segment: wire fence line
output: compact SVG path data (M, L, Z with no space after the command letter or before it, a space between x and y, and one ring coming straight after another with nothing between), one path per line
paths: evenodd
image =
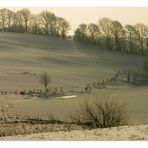
M61 95L73 93L84 93L84 89L83 87L69 88L69 89L62 87L56 87L52 88L50 86L47 90L46 94L49 95L54 95L52 96L57 95ZM18 94L23 95L40 95L45 94L45 91L42 89L24 89L22 90L12 90L14 91L10 90L12 91L8 90L0 90L0 95L11 95L9 94L20 95Z
M107 85L112 85L117 82L120 81L124 81L125 83L129 83L130 80L128 79L130 74L134 72L132 69L128 69L127 71L120 71L120 70L116 72L113 76L107 79L105 79L101 81L95 81L91 83L88 83L84 86L66 87L48 87L46 92L42 89L32 89L16 90L12 91L8 90L0 90L0 95L6 95L13 94L18 95L18 94L22 95L39 96L45 96L43 95L50 96L58 96L75 94L82 93L91 93L93 89L102 89L106 88ZM134 85L137 78L137 75L136 78L134 81L132 80L132 84L134 82ZM123 80L123 76L125 77ZM130 78L131 80L131 75Z

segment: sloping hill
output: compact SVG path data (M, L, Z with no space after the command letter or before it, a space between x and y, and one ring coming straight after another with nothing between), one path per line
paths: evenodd
M11 84L13 84L13 89L22 88L38 88L39 84L34 76L23 75L22 73L26 72L35 73L39 73L42 71L46 71L50 73L53 80L53 85L71 86L84 85L89 82L93 82L95 80L101 80L108 77L116 71L120 69L124 69L129 66L138 68L141 67L142 62L143 58L139 56L128 55L115 52L99 48L94 46L90 46L70 40L66 40L58 38L50 37L35 35L29 35L17 33L0 33L0 84L1 82L0 88L7 89L11 89Z
M76 86L83 86L90 82L96 81L104 79L109 78L117 71L129 67L134 67L138 69L142 69L143 58L142 56L134 55L129 55L107 50L94 46L90 46L70 40L67 40L51 37L35 35L30 35L15 33L0 33L0 90L7 90L38 89L42 87L38 81L37 74L43 71L46 71L50 73L52 78L52 82L51 86L62 86L70 88ZM27 101L24 99L19 99L15 96L5 96L1 95L0 97L1 103L11 103L15 105L13 109L16 114L28 115L30 116L34 115L43 117L43 116L47 117L49 113L53 112L55 114L60 117L67 118L76 110L79 104L79 100L86 97L81 95L76 98L68 99L55 99L51 100L39 99L32 99ZM148 87L131 87L127 85L125 88L119 87L115 89L111 88L99 90L97 90L91 94L90 99L97 95L102 96L106 95L108 96L125 98L129 105L129 107L132 112L130 122L135 123L148 124L148 119L147 115L148 109L147 107L148 103L147 99L148 97L147 93Z

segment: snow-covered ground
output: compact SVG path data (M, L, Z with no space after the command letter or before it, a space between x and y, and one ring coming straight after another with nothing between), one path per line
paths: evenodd
M71 96L67 96L57 97L60 98L67 99L72 98L76 98L78 96L76 95L69 95Z
M142 141L144 140L148 140L148 125L137 125L133 126L125 126L110 128L102 129L84 130L73 130L69 132L62 131L56 132L41 133L28 135L11 136L7 137L1 137L0 140L50 140L68 140L77 141L82 140L82 141L86 140L87 141L91 140L92 141L97 140L97 141L101 140L105 140L109 141L110 140L117 141L115 140L120 141L124 140L125 141L134 140L138 140Z

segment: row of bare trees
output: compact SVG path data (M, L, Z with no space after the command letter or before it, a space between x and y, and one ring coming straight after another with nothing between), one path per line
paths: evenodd
M109 19L109 18L104 17L104 18L99 19L98 24L91 23L89 24L80 24L76 30L75 29L74 39L92 44L98 45L109 49L118 51L144 55L148 49L148 28L145 24L139 23L135 25L130 25L128 24L124 26L118 21ZM0 30L4 32L8 31L11 32L18 32L25 33L38 34L54 36L61 37L65 38L67 34L70 29L70 25L68 21L63 18L59 17L58 17L53 13L49 11L45 10L41 12L38 14L32 14L29 9L22 9L16 12L14 12L8 9L2 8L4 9L0 9Z
M118 51L144 55L148 49L148 26L145 26L147 25L140 23L135 24L137 25L130 25L128 24L124 26L118 21L109 19L110 18L104 17L100 19L99 18L98 24L91 23L89 24L83 24L85 23L80 24L76 30L75 31L74 38L77 40L86 42L92 44L98 45L109 49Z
M18 32L36 34L41 34L46 35L57 36L65 38L67 34L67 33L70 29L70 25L68 21L63 18L55 16L55 14L50 12L50 11L45 10L38 14L32 14L30 10L25 8L20 10L16 12L10 11L12 10L7 9L3 8L5 9L0 9L0 27L1 31L6 32L4 31L14 32Z

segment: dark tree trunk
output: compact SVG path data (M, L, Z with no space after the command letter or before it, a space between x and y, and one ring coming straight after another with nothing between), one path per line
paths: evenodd
M147 47L147 53L148 51L148 37L146 41L147 43L146 42Z
M6 31L5 30L5 26L4 28L5 24L3 20L2 25L2 32Z
M9 19L8 24L8 28L10 32L10 24L11 26L10 21Z
M133 53L132 47L132 43L131 34L130 35L130 44L129 42L130 46L130 53Z
M119 37L115 36L115 50L119 51L118 50L118 38Z
M26 21L25 24L25 32L28 33L28 25Z
M144 51L143 42L140 43L141 47L141 54L144 55Z
M109 50L110 48L110 38L108 37L106 37L106 46Z

